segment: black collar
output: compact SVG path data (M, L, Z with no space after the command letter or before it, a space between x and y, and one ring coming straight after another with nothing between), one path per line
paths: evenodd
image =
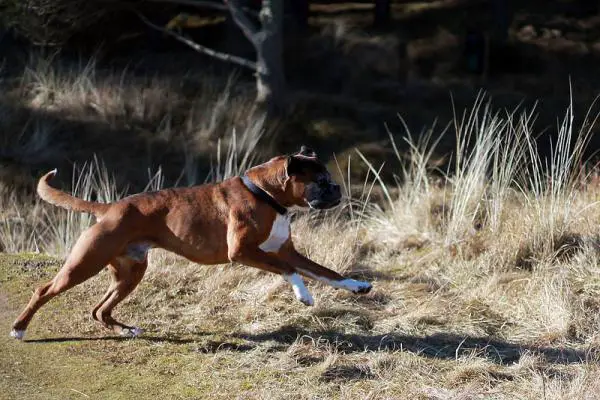
M247 175L243 175L241 178L245 186L258 198L264 201L276 210L279 214L283 215L287 215L287 209L277 202L274 198L261 188L259 187L250 180Z

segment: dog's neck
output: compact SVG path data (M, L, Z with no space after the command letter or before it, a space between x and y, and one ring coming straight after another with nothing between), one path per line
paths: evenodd
M246 174L252 181L255 184L265 191L284 207L288 208L297 205L285 190L285 184L287 177L285 173L285 168L272 168L271 162L284 162L279 160L272 160L270 162L256 166L248 170Z

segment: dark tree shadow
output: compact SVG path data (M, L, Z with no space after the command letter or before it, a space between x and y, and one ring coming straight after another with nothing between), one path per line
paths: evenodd
M290 345L302 337L321 338L335 344L339 352L346 353L369 351L387 352L400 351L408 351L426 357L446 359L454 359L464 355L475 354L495 363L505 365L518 362L523 353L532 353L543 357L546 362L560 364L581 363L591 360L597 352L593 350L586 351L573 349L568 347L557 347L522 345L488 337L477 337L443 333L426 336L403 335L394 333L375 335L345 334L330 330L318 331L310 331L292 326L285 326L275 331L259 334L252 334L240 333L233 336L255 342L262 342L273 341L283 346Z
M423 336L398 334L394 333L373 335L365 334L347 334L332 330L308 330L293 326L284 326L274 331L256 334L240 332L229 335L233 340L203 340L202 337L211 336L211 332L197 332L188 337L167 336L161 335L154 336L150 334L141 336L135 340L153 343L168 343L178 345L195 345L195 351L202 353L215 353L221 351L245 352L256 348L262 343L269 343L271 350L285 351L288 347L297 341L319 338L335 345L338 352L345 354L368 351L381 352L407 351L425 357L451 360L463 356L473 355L501 365L508 365L519 361L523 354L535 354L549 363L560 364L571 364L589 362L596 359L599 354L597 349L591 348L583 350L559 346L539 346L514 343L495 338L441 333ZM24 342L34 344L98 341L111 341L120 342L134 339L111 335L112 336L82 337L60 337L23 340ZM248 343L239 343L240 338Z
M160 169L165 180L165 186L172 186L179 181L178 186L186 185L186 178L183 174L186 169L186 148L183 139L177 140L161 138L155 132L159 123L156 117L144 119L140 117L118 115L102 117L91 112L74 111L74 115L70 115L68 110L51 111L31 108L23 104L7 103L5 99L0 98L0 109L8 115L0 126L0 139L4 140L0 153L0 164L14 166L18 171L30 171L29 182L16 182L14 178L5 182L13 187L23 183L30 191L38 177L50 169L58 168L59 172L55 184L65 187L72 182L73 164L80 168L97 157L106 166L109 176L114 176L118 189L129 188L130 193L140 192L148 184L149 176ZM208 175L211 167L210 147L207 143L205 152L198 151L193 154L197 175L203 178ZM180 120L187 118L186 109L181 108L169 114L165 111L156 112L158 116L169 115ZM19 137L13 131L23 132Z

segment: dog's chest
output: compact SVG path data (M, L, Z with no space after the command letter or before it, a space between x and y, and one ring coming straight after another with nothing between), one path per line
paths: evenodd
M259 246L260 249L266 252L277 252L290 236L290 219L289 215L282 215L278 214L272 225L270 233L268 238L262 243Z

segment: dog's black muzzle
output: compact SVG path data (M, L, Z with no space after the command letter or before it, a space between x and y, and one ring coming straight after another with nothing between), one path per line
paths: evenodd
M318 190L314 190L313 193L316 192L314 198L308 200L310 207L316 209L328 209L337 206L341 201L341 191L340 186L334 183L332 183L325 185L319 185Z

